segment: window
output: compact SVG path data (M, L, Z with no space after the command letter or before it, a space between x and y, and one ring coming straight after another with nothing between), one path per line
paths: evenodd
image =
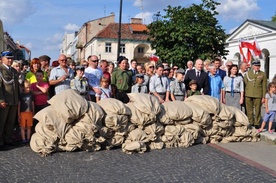
M110 53L111 53L111 43L105 43L105 52Z
M144 47L138 47L138 53L144 53Z
M121 44L120 47L120 53L125 53L125 44Z

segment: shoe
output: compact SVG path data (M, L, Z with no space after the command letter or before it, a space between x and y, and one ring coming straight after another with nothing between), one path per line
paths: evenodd
M27 140L22 140L22 144L25 145L28 143Z
M269 130L269 133L272 134L273 134L273 130Z
M259 129L258 128L257 132L260 133L263 131Z

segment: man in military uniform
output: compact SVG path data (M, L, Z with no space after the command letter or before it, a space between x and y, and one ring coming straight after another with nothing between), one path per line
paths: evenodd
M245 98L246 110L248 118L249 121L252 126L255 126L255 128L259 128L259 126L261 118L261 106L265 101L265 96L267 89L267 78L265 73L261 71L260 70L260 61L253 61L252 64L252 70L250 70L244 75L245 91Z
M172 101L176 100L183 101L184 101L184 100L186 96L186 94L185 85L183 81L184 79L185 70L181 68L177 70L176 71L176 79L174 81L170 82L170 92Z
M13 62L13 55L10 51L6 51L1 53L1 57L2 63L0 66L0 150L4 149L4 145L11 145L13 144L12 139L12 134L14 127L18 104L19 93L18 72L12 67L11 66Z
M169 90L170 92L169 86L169 82L167 77L163 76L164 66L162 65L157 65L156 70L156 74L150 78L149 89L150 93L157 97L158 98L160 103L163 103L169 101Z

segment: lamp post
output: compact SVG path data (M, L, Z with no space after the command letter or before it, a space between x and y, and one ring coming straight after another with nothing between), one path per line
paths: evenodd
M120 0L120 8L119 19L119 23L118 38L118 42L117 55L117 59L120 55L120 51L121 37L121 26L122 12L122 0Z

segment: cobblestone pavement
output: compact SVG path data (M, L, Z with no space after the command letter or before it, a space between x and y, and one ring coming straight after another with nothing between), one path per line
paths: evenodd
M20 147L5 151L0 151L0 183L13 182L98 182L186 182L245 182L276 182L276 178L256 168L246 164L207 145L197 145L187 148L180 148L156 150L142 154L137 154L129 155L125 154L119 149L109 151L105 150L97 152L67 152L55 153L51 156L47 157L41 157L32 151L28 146Z

